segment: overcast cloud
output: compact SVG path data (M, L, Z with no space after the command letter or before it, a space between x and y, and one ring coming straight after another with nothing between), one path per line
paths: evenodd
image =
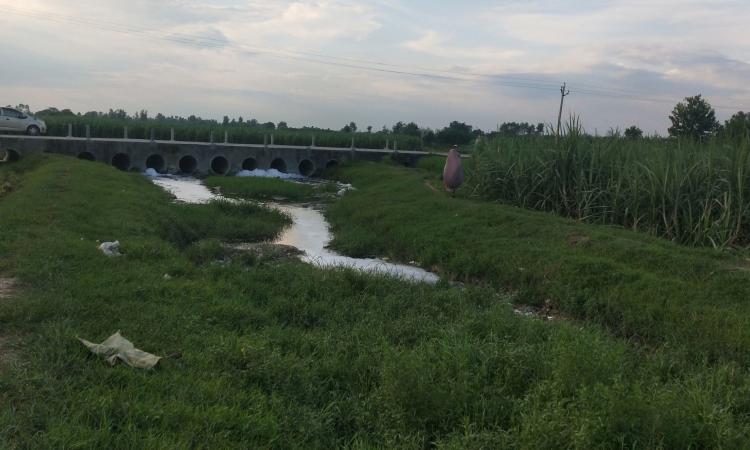
M159 0L52 0L0 1L0 26L5 37L0 53L2 59L0 103L6 104L29 103L34 111L50 106L83 111L116 108L182 115L193 114L220 119L223 115L337 128L351 121L377 128L403 120L437 128L458 119L490 131L503 121L555 122L561 82L566 81L573 92L566 100L566 112L580 115L588 131L638 125L648 132L665 133L672 105L686 96L703 93L723 120L737 110L750 110L750 40L747 36L750 10L746 0L615 0L564 2L559 0L438 2L423 0L401 1L289 0Z

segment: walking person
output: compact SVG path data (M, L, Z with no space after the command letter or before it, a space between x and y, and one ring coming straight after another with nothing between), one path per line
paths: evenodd
M460 154L457 145L453 145L448 154L443 173L443 182L446 189L453 196L455 196L455 192L464 180L464 175L462 167Z

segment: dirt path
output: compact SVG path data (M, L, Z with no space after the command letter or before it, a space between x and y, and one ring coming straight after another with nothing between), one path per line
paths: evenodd
M4 371L4 368L14 363L18 360L18 355L16 349L16 342L12 337L4 334L0 330L0 372ZM15 293L16 280L13 278L4 277L0 275L0 303L8 299Z
M16 282L14 278L9 278L0 276L0 301L11 297L13 290L15 286Z
M429 188L430 189L435 192L439 192L437 188L435 188L429 180L424 182L425 186Z

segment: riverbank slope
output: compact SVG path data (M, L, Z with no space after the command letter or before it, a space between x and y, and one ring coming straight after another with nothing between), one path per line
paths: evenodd
M509 294L487 282L458 289L444 283L432 287L344 270L320 270L294 260L265 261L218 253L215 242L271 240L289 219L266 208L223 204L174 205L167 194L139 174L122 173L104 165L53 156L0 167L0 179L12 179L12 190L0 198L0 272L16 279L12 297L0 300L0 343L13 341L13 359L0 359L0 447L11 448L429 448L741 447L750 434L748 395L750 382L743 364L729 352L713 361L695 362L692 348L658 345L652 348L613 334L595 321L549 321L515 315ZM427 243L404 226L428 237L462 236L465 223L447 221L461 212L475 214L470 231L476 233L481 223L503 236L491 208L466 200L446 199L424 187L424 173L391 167L363 165L343 170L359 188L331 207L338 228L345 223L373 246L352 240L351 251L408 256L389 249L388 243ZM118 330L144 350L161 355L182 353L181 359L165 359L155 371L139 371L93 359L75 337L99 341ZM465 254L456 246L434 253L442 271L474 258L491 264L486 253ZM123 256L109 259L96 249L97 240L120 240ZM548 242L526 224L525 247L538 256ZM589 229L592 249L609 230ZM727 259L706 254L709 267L726 264ZM422 224L427 216L442 217L443 226ZM510 255L504 247L491 247L502 261ZM372 179L380 173L391 177L390 184ZM542 264L521 266L532 274ZM425 201L429 214L415 215ZM400 223L390 216L395 211L402 215ZM540 214L536 227L549 222ZM342 247L347 234L337 231ZM370 217L366 228L360 217Z

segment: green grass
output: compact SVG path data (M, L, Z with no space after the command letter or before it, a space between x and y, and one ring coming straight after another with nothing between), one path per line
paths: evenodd
M235 259L210 265L220 255L219 242L237 234L225 235L228 228L208 229L215 238L196 241L163 233L164 218L198 215L264 216L281 226L283 219L266 210L224 210L222 206L198 206L188 212L142 176L68 158L49 156L13 166L21 181L18 189L0 199L0 253L3 270L20 278L19 297L0 301L0 353L3 339L20 339L19 365L0 366L0 448L542 448L742 448L750 436L750 380L743 365L729 361L696 362L687 346L645 348L585 322L548 322L514 315L508 296L485 284L456 289L445 283L432 287L340 270L324 271L297 262L260 262ZM549 216L505 209L507 221L498 223L497 206L446 198L425 189L421 174L391 167L364 165L344 170L361 188L336 205L339 228L347 211L352 228L370 236L358 219L367 216L389 226L382 245L410 237L406 252L434 237L444 244L447 225L460 237L462 225L493 225L497 235L507 234L511 219L526 221L529 237L539 231L564 236L569 227L591 231L591 249L601 246L608 231L585 227ZM105 363L89 356L75 336L100 341L118 329L140 348L162 355L181 350L184 356L148 373ZM485 252L454 246L440 250L443 260L491 262ZM96 240L120 239L125 257L107 258L96 250ZM415 218L414 211L438 218L474 213L471 224ZM695 253L693 260L722 265L726 259ZM259 224L259 230L244 229L242 239L269 235ZM504 247L495 247L499 260L514 256ZM403 226L389 216L394 210L402 214ZM543 254L528 236L525 247ZM613 241L632 235L612 230ZM553 238L538 235L539 244L549 245ZM412 225L422 238L402 230ZM645 249L663 243L646 239ZM540 267L527 265L528 274ZM481 228L475 238L487 237Z
M252 200L284 200L296 202L320 199L322 195L335 192L336 186L332 183L315 184L303 183L273 178L251 177L214 177L207 178L204 182L208 186L219 190L221 194L229 197Z
M172 205L167 210L162 212L156 221L159 235L174 244L182 247L202 239L221 239L232 242L250 242L271 240L277 236L283 228L291 223L291 219L281 212L253 203L237 203L224 200L211 201L208 205L188 204L180 204Z
M497 288L507 288L517 293L517 302L541 305L548 300L566 315L601 324L618 336L649 344L683 349L695 360L729 360L745 366L750 363L750 263L738 254L726 254L712 250L687 248L661 239L614 227L587 225L553 215L463 198L451 198L443 192L434 192L424 185L425 180L438 184L432 173L376 164L362 164L338 172L340 176L355 183L357 189L329 208L327 216L334 232L333 247L348 254L360 256L385 255L400 261L414 261L447 277L463 281L488 283Z

